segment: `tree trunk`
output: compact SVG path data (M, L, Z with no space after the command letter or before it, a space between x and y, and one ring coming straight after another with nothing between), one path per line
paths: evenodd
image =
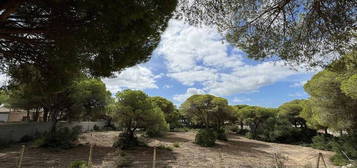
M240 122L240 129L243 130L244 129L244 125L243 122Z
M30 119L30 110L27 110L26 122L27 121L31 120Z
M328 135L328 128L324 128L325 135Z
M42 110L44 111L43 116L43 121L46 122L48 121L48 108L46 107Z

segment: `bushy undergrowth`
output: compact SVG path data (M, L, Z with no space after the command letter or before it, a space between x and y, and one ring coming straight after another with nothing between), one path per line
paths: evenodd
M87 162L82 160L79 160L71 162L70 166L68 167L71 168L88 168Z
M123 151L122 150L119 154L118 158L115 162L117 168L128 167L132 164L132 159L131 161L128 155L128 154Z
M135 136L133 137L128 134L124 133L120 133L117 140L114 142L113 147L123 149L128 149L139 145L139 140Z
M66 127L65 128L61 128L57 130L53 133L46 133L42 136L36 139L33 143L36 146L40 147L57 148L67 149L73 147L74 145L74 143L73 142L77 140L79 136L81 128L80 126L76 126L71 129Z
M173 147L171 146L166 145L162 144L161 144L156 148L164 150L173 151Z
M176 148L180 147L180 143L179 142L175 142L174 141L173 146Z
M223 129L220 129L216 130L217 138L219 140L229 141L228 140L228 136L227 138L228 134L228 131L222 128Z
M242 135L244 136L250 131L248 129L240 129L236 132L238 135Z
M334 164L339 165L345 165L350 163L350 161L346 158L348 157L353 160L357 160L357 135L355 134L353 135L347 136L347 135L340 137L335 137L323 135L315 136L313 139L312 147L317 149L328 150L336 152L336 154L335 155L331 157L331 160Z
M195 139L195 143L201 146L206 147L211 147L215 145L215 142L217 138L217 132L212 129L200 129L196 135Z

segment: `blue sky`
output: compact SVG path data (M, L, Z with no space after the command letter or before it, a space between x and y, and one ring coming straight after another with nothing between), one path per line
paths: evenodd
M256 105L268 107L276 107L285 102L295 99L307 98L308 96L303 89L303 84L313 76L316 72L308 71L301 67L294 67L297 71L280 61L255 61L248 58L245 53L226 42L220 33L213 28L208 26L198 27L191 26L177 20L171 20L167 29L162 35L161 41L158 47L153 53L152 58L147 62L127 69L117 74L115 78L107 78L103 79L108 89L113 93L127 88L132 89L142 90L151 96L162 96L172 101L179 106L185 99L194 94L203 94L205 93L223 97L228 99L230 104L243 104Z

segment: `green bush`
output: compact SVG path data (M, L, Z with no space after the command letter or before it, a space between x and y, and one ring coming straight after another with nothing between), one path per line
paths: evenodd
M99 131L100 130L99 126L95 125L93 127L94 132L95 131Z
M228 131L224 129L218 129L220 130L216 130L217 139L220 140L228 141L228 139L227 134L228 136Z
M245 136L249 131L248 129L239 129L236 133L239 135Z
M24 143L29 142L35 139L33 138L35 137L28 135L24 135L20 140L21 143Z
M196 135L195 139L195 143L201 146L206 147L211 147L215 145L215 142L217 138L217 135L215 131L211 129L201 129L201 131L200 129Z
M87 168L88 166L86 161L78 160L79 161L75 161L71 162L70 166L68 167L71 168Z
M139 141L138 141L137 137L132 137L129 135L125 133L121 133L120 135L119 133L118 139L114 142L113 147L123 149L127 149L138 146L139 145Z
M173 146L176 148L180 147L180 143L179 142L175 142L174 141Z
M357 134L353 134L351 135L346 135L339 138L333 142L332 149L335 153L336 151L336 155L331 158L334 164L339 165L345 164L348 161L345 155L346 154L350 159L355 160L357 159Z
M47 133L40 137L34 141L35 146L42 147L55 148L59 148L66 149L70 148L74 146L73 142L78 139L80 132L81 128L80 126L76 126L71 129L66 127L65 128L61 128L57 130L53 133Z
M236 133L240 130L238 125L231 125L230 127L229 125L229 129L231 132L235 132Z
M346 154L349 158L353 160L357 159L357 136L355 135L347 135L340 137L334 137L330 135L329 136L323 135L318 135L320 136L316 136L312 139L313 143L310 145L314 148L318 149L334 151L336 154L330 158L333 163L340 166L350 163L345 155Z
M157 147L159 149L171 151L173 150L173 147L161 144Z
M333 146L335 146L336 140L333 136L327 135L320 135L316 136L312 138L312 142L311 147L322 150L329 150L329 151L333 150Z

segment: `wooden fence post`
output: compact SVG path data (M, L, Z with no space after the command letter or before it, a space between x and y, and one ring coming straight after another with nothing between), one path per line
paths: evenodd
M154 146L153 157L153 168L157 167L156 166L156 146Z
M25 149L25 145L22 145L22 149L21 147L19 158L17 164L17 168L21 168L22 166L23 157Z
M327 166L323 156L322 153L319 153L320 156L322 161L323 161L325 168L327 168Z
M92 158L93 144L90 144L90 147L88 160L87 164L89 168L93 167L92 166Z
M320 152L318 155L316 168L319 168L320 160Z

